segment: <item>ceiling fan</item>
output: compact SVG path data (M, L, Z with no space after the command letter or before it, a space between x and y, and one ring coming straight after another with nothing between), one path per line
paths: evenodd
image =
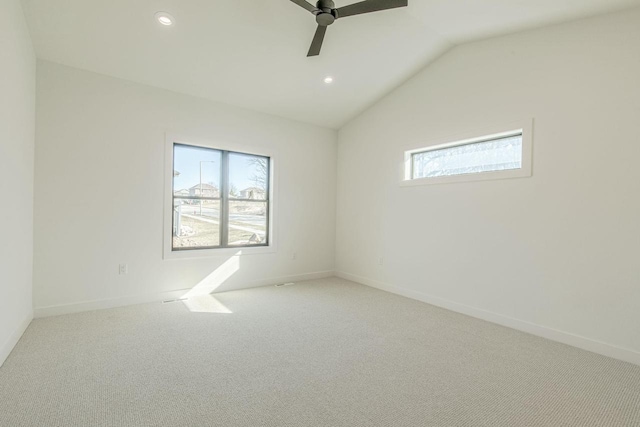
M408 6L408 0L367 0L336 9L333 0L318 0L316 7L304 0L290 0L294 3L300 6L315 15L318 26L308 53L308 57L319 55L328 26L332 24L338 19L350 16Z

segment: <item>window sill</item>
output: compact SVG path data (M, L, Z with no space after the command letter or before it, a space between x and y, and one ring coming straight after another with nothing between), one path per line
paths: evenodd
M443 184L460 183L481 181L523 178L531 177L532 175L530 168L524 169L487 172L447 176L428 178L421 178L404 180L400 182L400 186L407 187Z
M193 250L171 251L165 251L164 256L164 260L194 259L201 258L228 257L235 256L253 255L262 254L275 253L276 249L274 245L269 246L249 247L228 248Z

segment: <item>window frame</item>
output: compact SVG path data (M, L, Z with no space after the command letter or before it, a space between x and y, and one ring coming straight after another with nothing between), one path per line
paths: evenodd
M401 170L400 186L415 186L495 180L532 177L532 143L533 119L488 127L474 131L447 137L437 138L426 144L422 142L418 148L416 144L406 147L403 153L403 160ZM413 178L413 156L420 153L490 141L514 135L522 133L522 167L518 169L513 169L433 177ZM443 140L448 142L442 143Z
M166 138L165 161L165 198L163 241L163 259L175 259L194 258L271 253L276 251L274 227L274 208L276 204L275 179L275 152L241 144L205 141L194 138L185 138L167 134ZM245 199L232 197L225 193L228 189L229 183L223 178L228 172L228 154L247 155L268 158L268 182L265 200L251 199L247 201L266 204L266 243L251 245L243 245L223 246L224 240L223 236L228 226L228 220L220 220L220 246L215 246L184 248L173 248L173 228L174 224L173 205L175 199L219 200L220 204L221 216L228 218L225 205L233 201L245 201ZM220 152L222 161L220 176L220 197L175 197L173 189L174 149L176 145L214 150Z

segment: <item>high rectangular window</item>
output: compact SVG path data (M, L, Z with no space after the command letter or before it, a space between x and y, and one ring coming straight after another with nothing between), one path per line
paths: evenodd
M412 153L411 163L412 167L412 179L427 178L497 171L522 169L522 131L515 134L453 145L445 148L438 148Z
M402 185L409 186L513 178L528 177L532 176L532 138L533 120L505 126L489 128L487 133L468 133L461 138L452 142L437 143L421 148L410 149L404 152L404 165Z
M173 147L172 214L172 236L171 251L262 246L269 246L270 178L270 157L175 143Z

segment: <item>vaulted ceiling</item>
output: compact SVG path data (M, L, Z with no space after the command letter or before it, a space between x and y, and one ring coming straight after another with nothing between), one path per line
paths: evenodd
M452 46L469 41L640 5L640 0L409 0L409 7L342 19L330 27L320 56L307 59L306 54L315 30L314 16L287 0L23 0L38 58L233 105L332 128L338 128ZM153 17L157 11L168 11L176 20L174 27L162 27ZM334 0L338 8L358 0ZM331 86L323 83L326 76L335 77Z

